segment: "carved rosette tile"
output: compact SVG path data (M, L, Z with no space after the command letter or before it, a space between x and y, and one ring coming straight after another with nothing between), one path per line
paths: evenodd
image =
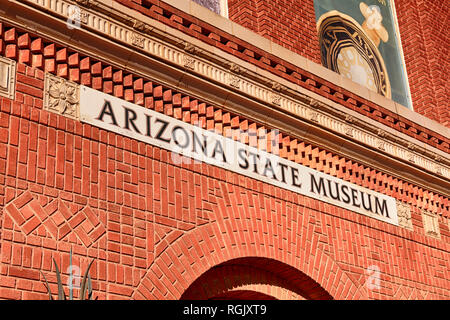
M70 118L78 120L79 118L79 102L80 98L79 89L79 85L75 83L59 77L46 73L45 78L44 105L44 109Z
M240 89L240 87L241 79L238 77L234 75L230 75L229 78L229 85L234 88L239 89Z
M80 15L80 22L83 24L88 24L89 14L87 11L83 10L81 10Z
M15 78L16 62L14 61L0 56L0 96L2 96L10 99L14 99L15 93Z
M354 133L353 135L353 127L349 125L345 125L344 127L344 131L345 135L352 137L353 137Z
M195 64L196 60L192 57L188 55L184 55L183 58L183 63L184 67L191 70L195 70Z
M398 220L399 226L403 227L410 230L413 230L413 227L411 217L411 210L410 205L407 204L399 201L397 201L397 208Z
M377 139L376 142L378 150L379 149L385 151L385 141L381 139Z
M438 218L437 214L432 213L425 210L421 210L422 212L422 217L425 235L429 236L437 238L440 238L440 235Z
M142 49L144 48L144 44L145 38L140 36L139 34L135 33L134 32L131 36L131 44L134 46L138 47Z
M281 96L277 94L271 94L271 99L270 99L272 104L279 106L281 106Z
M310 109L308 111L308 117L311 121L316 122L320 121L318 119L319 113Z

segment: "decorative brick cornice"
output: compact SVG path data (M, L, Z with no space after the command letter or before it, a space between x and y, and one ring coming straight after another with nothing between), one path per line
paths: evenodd
M450 147L450 140L446 137L429 129L402 116L398 115L374 102L361 97L354 93L339 87L324 78L320 78L301 68L281 59L276 55L265 52L251 44L210 24L205 23L161 1L155 0L150 0L143 4L138 4L129 0L116 0L124 5L156 20L160 21L207 43L215 46L226 52L258 66L307 89L324 96L348 108L364 114L378 122L382 123L442 150L448 152ZM182 20L171 19L172 15L180 18Z
M205 70L212 66L228 65L232 74L228 75L227 83L234 89L240 89L246 94L251 90L253 93L256 88L241 79L234 74L247 75L248 79L256 79L261 83L267 80L251 72L240 66L235 62L230 63L226 61L221 57L216 55L212 55L204 50L198 50L196 46L185 40L179 39L165 32L160 31L146 23L117 10L111 8L106 4L101 1L80 1L78 4L82 6L86 3L87 7L81 9L92 17L86 25L86 28L91 28L101 33L105 36L115 38L115 40L128 43L139 49L143 49L147 54L156 55L167 60L173 60L167 62L181 64L194 72L200 73L205 76L201 70ZM176 48L171 48L170 44L177 45L183 45L186 52L206 59L199 63L197 69L193 66L196 62L193 57L186 57L180 52L175 52ZM275 100L275 105L279 106L288 111L295 113L295 108L290 108L283 105L283 99L277 97L274 99L266 98L265 101L271 103ZM316 88L320 88L320 90L311 90L316 93L322 94L324 88L331 84L317 84L319 80L315 76L313 81L308 82L306 78L305 83L314 83ZM63 12L63 5L57 7L55 2L62 3L71 3L63 0L51 0L48 5L52 8L59 7L61 12L56 12L63 16L68 13ZM357 102L358 97L348 93L355 102L350 109L360 112L354 107L359 105L364 106L364 102ZM272 89L279 92L281 87L286 88L277 81L268 80L272 85ZM421 135L420 130L416 130L414 138L423 141L423 136L433 137L429 133ZM326 94L328 98L345 106L348 106L348 101L337 101L335 95ZM220 81L224 79L218 79L221 75L217 73L218 69L208 73L215 75L211 80ZM103 30L97 30L96 25L97 23L109 25L111 27ZM31 4L41 6L37 0L26 0ZM383 124L385 116L381 113L381 117L376 120ZM428 150L424 148L419 148L422 154L429 154ZM297 100L299 99L298 92L292 89L290 93L294 93ZM325 112L333 112L333 107L329 105ZM173 24L169 18L163 21L169 25ZM408 161L410 161L416 156L408 155ZM374 128L372 121L366 128ZM276 74L279 75L280 71L286 69L278 68ZM396 128L390 123L386 123L390 128ZM160 11L154 8L153 13L156 14ZM267 64L268 67L276 64L271 62ZM365 115L371 117L371 113L364 112ZM405 140L401 138L397 141L401 143ZM118 1L128 5L127 1ZM157 51L163 52L163 58ZM407 131L399 130L407 134L410 134ZM134 31L129 32L130 26ZM439 168L439 172L446 171ZM120 22L124 23L127 27L120 24ZM430 143L429 138L425 143ZM225 37L222 31L221 37ZM307 85L308 89L314 89ZM242 90L242 89L249 88L249 90ZM342 90L339 90L339 97ZM172 59L167 59L167 57L172 57ZM265 97L273 96L269 94ZM108 14L106 16L100 13ZM181 61L178 57L182 57ZM113 35L111 30L114 30ZM447 146L447 151L450 150ZM431 169L432 166L427 166ZM291 81L294 79L287 79Z
M374 120L448 153L450 149L450 140L444 136L405 118L373 102L360 97L351 92L338 87L330 82L277 57L272 54L263 52L259 49L241 39L237 39L231 34L226 33L214 26L205 24L177 9L157 0L149 0L144 6L127 0L116 0L118 2L154 19L181 31L206 43L217 47L244 60L300 86L327 98L357 112L365 115ZM99 22L98 14L102 13L128 26L135 26L137 20L118 10L112 10L108 3L102 0L94 1L81 0L77 2L81 6L85 5L96 13L90 21ZM148 27L137 29L148 34L160 35L165 34L145 23L137 23L138 27L144 25ZM49 7L64 8L55 3L65 3L60 0L50 0ZM165 35L165 41L172 42L177 42L176 38ZM32 5L38 5L42 7L37 0L26 0ZM90 15L82 7L82 16ZM142 46L142 44L134 38L134 42Z

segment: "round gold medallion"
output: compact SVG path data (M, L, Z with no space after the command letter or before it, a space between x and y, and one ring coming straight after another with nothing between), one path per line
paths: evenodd
M367 15L366 20L362 26L352 18L342 13L335 10L329 12L320 17L318 23L318 27L320 46L322 53L322 64L326 67L348 78L357 83L381 94L391 99L391 89L387 72L383 59L377 47L379 40L385 41L387 37L377 15L376 9L365 6L361 6L361 10L365 10ZM368 17L375 17L369 21ZM373 31L373 34L367 31Z

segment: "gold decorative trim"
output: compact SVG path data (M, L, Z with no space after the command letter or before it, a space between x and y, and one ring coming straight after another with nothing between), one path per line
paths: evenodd
M323 44L325 44L329 52L338 53L342 43L337 42L336 33L341 33L347 35L347 41L343 46L348 48L348 42L356 44L364 50L364 59L371 63L370 65L377 71L376 75L379 83L377 87L378 93L391 99L391 87L389 78L383 58L375 43L369 38L363 30L363 27L352 17L336 10L332 10L322 15L317 22L317 30L319 35L320 49L325 50ZM330 54L322 59L322 64L335 72L339 73L339 69L337 65L338 59L334 54ZM338 23L339 27L329 28L333 23Z

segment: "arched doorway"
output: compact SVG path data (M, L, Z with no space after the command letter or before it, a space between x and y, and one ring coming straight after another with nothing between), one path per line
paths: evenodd
M331 300L333 298L322 286L302 272L293 267L274 259L257 257L246 257L233 259L222 263L211 268L194 281L181 296L181 299L194 300L199 299L204 300L208 299L215 300L271 300L275 299L288 300Z

